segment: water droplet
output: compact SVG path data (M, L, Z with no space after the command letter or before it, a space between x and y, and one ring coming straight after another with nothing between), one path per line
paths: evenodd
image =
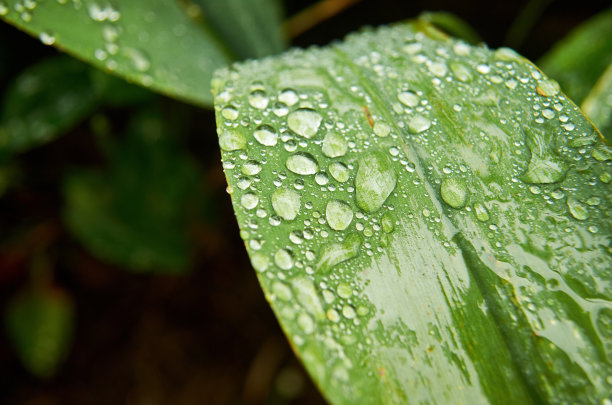
M381 137L385 137L389 135L391 129L390 129L389 125L383 122L376 122L373 127L373 131L377 136Z
M261 253L255 253L251 255L251 262L252 264L254 269L259 272L263 272L268 268L270 264L270 260L269 257Z
M293 266L293 256L291 252L286 249L280 249L275 253L274 258L275 264L280 268L284 270L290 270Z
M281 117L282 117L288 114L289 110L286 104L285 104L281 102L276 102L273 108L273 112L276 116Z
M129 59L131 64L137 71L141 72L145 72L150 69L151 64L150 59L144 51L129 47L124 47L126 48L122 48L123 52Z
M547 154L542 156L532 152L531 160L525 173L520 177L523 181L534 184L546 184L558 182L563 178L567 170L567 165L561 160Z
M430 128L432 122L427 118L417 113L410 121L408 125L410 132L414 134L417 134L426 130Z
M275 296L284 301L289 301L292 299L293 295L290 288L286 285L280 281L276 281L272 286L272 292Z
M328 225L333 229L340 231L346 229L350 224L353 218L353 212L349 205L344 202L336 200L334 200L327 203L326 210L326 217Z
M477 71L482 74L487 74L491 71L491 67L489 65L483 64L479 64L476 68Z
M254 132L254 136L257 141L261 144L265 146L273 146L277 144L278 136L276 131L273 127L264 124L258 127Z
M459 80L464 82L468 82L472 80L472 75L469 69L464 65L458 62L453 61L449 65L453 73Z
M42 43L46 45L53 45L55 42L55 37L51 32L45 31L40 33L39 38Z
M308 279L304 277L300 277L293 280L294 291L296 291L298 301L304 308L307 311L317 319L324 319L324 312L320 300L313 283Z
M485 222L489 220L489 213L485 205L481 203L478 203L474 204L474 213L477 219L482 222Z
M248 101L251 107L263 110L268 106L269 100L266 94L263 90L255 90L249 94Z
M323 186L329 183L329 179L325 172L318 172L315 176L315 182L319 185Z
M237 150L245 148L246 144L246 138L243 133L230 129L231 130L226 130L221 134L219 138L219 143L222 150L229 151Z
M328 132L325 136L322 143L322 150L324 154L328 157L332 158L344 156L346 153L348 148L348 144L344 136L336 132Z
M568 197L567 202L568 209L570 213L575 219L580 220L585 220L588 218L588 214L587 207L574 197Z
M561 199L565 197L565 195L562 190L558 189L556 189L551 192L551 197L557 200Z
M601 203L601 199L598 197L594 196L589 198L585 201L589 206L597 206Z
M437 62L435 62L430 64L428 68L432 74L436 76L441 77L445 76L448 70L448 69L445 63Z
M414 93L410 91L403 91L398 94L398 100L403 104L407 106L412 108L417 106L419 102L419 97Z
M349 305L345 305L344 307L343 305L342 312L343 316L347 318L347 319L351 319L355 318L356 314L356 313L355 309L351 306Z
M4 16L8 13L9 9L7 5L4 1L1 1L0 4L0 16Z
M612 148L603 144L598 147L593 149L592 153L591 153L593 157L594 158L599 161L603 162L605 161L612 160Z
M389 233L393 232L394 228L394 219L392 214L388 212L387 212L382 216L381 221L381 223L383 232L388 233Z
M237 119L239 115L239 113L237 109L233 106L226 106L221 112L221 114L225 119L232 120L232 121Z
M349 284L345 283L341 283L338 285L337 292L338 294L341 298L346 299L350 298L352 295L353 291Z
M259 202L259 198L255 194L251 193L245 193L241 198L241 205L245 208L249 210L253 209L257 206Z
M312 319L309 315L305 313L301 313L298 317L297 319L297 323L301 330L307 334L310 334L314 332L314 323Z
M273 208L277 215L286 220L293 220L297 215L301 207L300 195L296 191L286 188L280 188L275 190L271 198Z
M559 93L560 89L559 83L551 79L543 79L539 81L536 90L540 95L547 97L555 96Z
M445 178L442 182L440 191L442 199L449 205L454 208L457 209L464 207L467 199L468 193L467 187L463 181L457 178Z
M287 119L287 123L290 129L299 135L308 138L312 138L317 132L320 126L323 117L316 111L308 108L302 108L294 111L289 114Z
M343 183L348 180L350 176L350 172L348 168L343 164L338 162L333 162L328 168L329 172L336 181Z
M286 162L287 169L294 173L302 175L310 175L315 174L318 170L319 166L317 161L313 156L309 154L304 152L300 152L290 156L289 157Z
M362 240L361 236L357 232L349 234L342 243L334 243L325 245L321 248L319 261L317 264L317 268L324 271L328 271L333 267L340 263L353 258L356 257L361 246Z
M297 94L294 90L290 89L286 89L281 92L281 93L278 98L279 100L288 106L292 106L298 102L299 98Z
M336 323L340 321L340 316L338 312L334 309L329 309L326 314L328 319L332 322Z
M384 203L394 189L397 181L397 176L385 154L378 152L373 152L362 157L359 161L359 166L355 180L356 198L357 205L363 210L367 212L374 212L381 208Z
M302 231L298 230L294 230L290 232L289 237L290 241L295 244L298 245L303 243L304 241L304 235Z
M251 176L258 174L262 169L261 165L257 161L253 160L248 160L250 161L245 162L242 167L242 173L246 175Z

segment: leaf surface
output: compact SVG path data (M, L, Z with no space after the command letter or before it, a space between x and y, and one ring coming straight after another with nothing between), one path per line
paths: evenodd
M211 105L211 99L209 79L215 69L228 63L229 58L215 35L192 20L174 0L125 1L119 2L105 0L67 1L26 1L11 0L0 5L0 16L8 22L37 37L45 44L54 45L98 67L163 93L202 105Z
M587 116L589 117L602 133L609 143L612 143L612 63L602 75L584 100L581 107Z
M241 64L219 71L213 81L219 138L229 189L243 239L264 291L297 354L332 404L481 403L600 403L611 393L612 313L610 191L612 151L578 108L536 67L510 49L490 50L450 39L419 23L363 32L330 47L290 51L282 56Z

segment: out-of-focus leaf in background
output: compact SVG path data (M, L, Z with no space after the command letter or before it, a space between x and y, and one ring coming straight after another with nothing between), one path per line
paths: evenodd
M612 62L612 8L599 14L581 25L558 43L537 62L538 66L547 74L559 82L563 91L579 106L600 77Z
M192 252L189 237L189 221L197 218L197 207L190 206L203 192L197 167L190 157L177 144L177 129L170 129L158 113L145 113L133 119L122 139L107 141L108 167L104 169L80 169L67 178L64 185L65 206L64 218L72 234L91 252L100 259L138 271L180 272L188 268Z
M612 144L612 63L601 76L584 100L582 104L582 109L589 117L599 129L610 144Z

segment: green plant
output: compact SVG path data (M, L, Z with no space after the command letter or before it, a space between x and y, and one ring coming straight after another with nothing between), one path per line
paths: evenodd
M560 89L567 89L610 138L611 106L609 95L611 53L607 39L612 15L608 10L542 59L542 65L562 86L508 47L492 50L449 37L448 32L475 43L479 40L464 22L446 14L428 14L407 23L351 35L342 43L319 49L297 50L217 70L212 85L223 163L242 236L265 293L297 353L328 399L334 403L465 403L607 403L612 386L612 306L609 211L612 150L599 131ZM186 14L174 3L158 0L144 10L135 2L123 7L94 3L33 2L0 10L8 21L91 62L153 89L209 107L209 76L235 56L246 57L278 52L283 46L276 2L198 2L183 4ZM146 145L171 141L166 125L149 112L133 120L125 139L106 148L116 169L110 179L93 172L66 179L66 221L71 230L94 254L139 270L184 268L186 241L155 237L170 225L185 226L181 216L167 210L170 202L141 213L133 202L156 192L156 182L147 182L148 175L180 179L167 201L183 198L194 180L193 169L174 153L160 156ZM57 59L57 68L45 70L49 76L69 72L74 87L67 92L88 95L81 108L35 114L28 124L54 122L34 137L20 135L19 119L30 103L8 115L14 128L3 132L6 155L52 138L98 103L110 102L119 91L134 96L114 98L136 102L147 96L112 80L104 80L95 94L82 90L96 73L71 60ZM223 18L233 11L239 29L228 30ZM108 142L103 119L96 128L103 146ZM128 246L135 233L148 236L137 248ZM152 215L163 219L157 228L146 221ZM219 16L214 26L201 15ZM136 227L121 226L136 216ZM260 21L274 21L265 32ZM592 62L574 67L576 58ZM169 37L179 45L168 50Z

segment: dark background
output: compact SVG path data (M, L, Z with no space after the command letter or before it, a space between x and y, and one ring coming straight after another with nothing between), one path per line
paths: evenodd
M27 283L31 257L41 255L45 257L45 265L51 268L55 283L70 295L75 305L76 323L70 354L55 376L45 379L33 377L20 364L4 333L0 333L0 402L8 404L49 405L56 404L316 404L324 402L296 359L264 298L250 265L234 218L221 167L213 113L161 97L158 102L170 114L177 114L186 122L187 132L184 143L198 163L203 185L208 194L206 218L194 225L191 232L196 254L188 273L176 276L136 274L93 258L67 231L61 217L63 202L60 185L64 174L75 166L102 166L103 162L87 122L57 140L16 156L22 171L18 181L0 199L0 308ZM470 23L490 47L503 46L510 25L529 2L364 0L294 39L295 46L323 45L365 25L379 25L413 17L426 10L440 10L452 12ZM610 5L609 1L548 1L549 5L531 29L518 50L533 61L577 25ZM9 57L0 62L0 90L26 67L57 52L4 23L0 23L0 45ZM120 128L130 115L129 107L104 110L113 126ZM314 2L287 0L287 15L291 15Z

